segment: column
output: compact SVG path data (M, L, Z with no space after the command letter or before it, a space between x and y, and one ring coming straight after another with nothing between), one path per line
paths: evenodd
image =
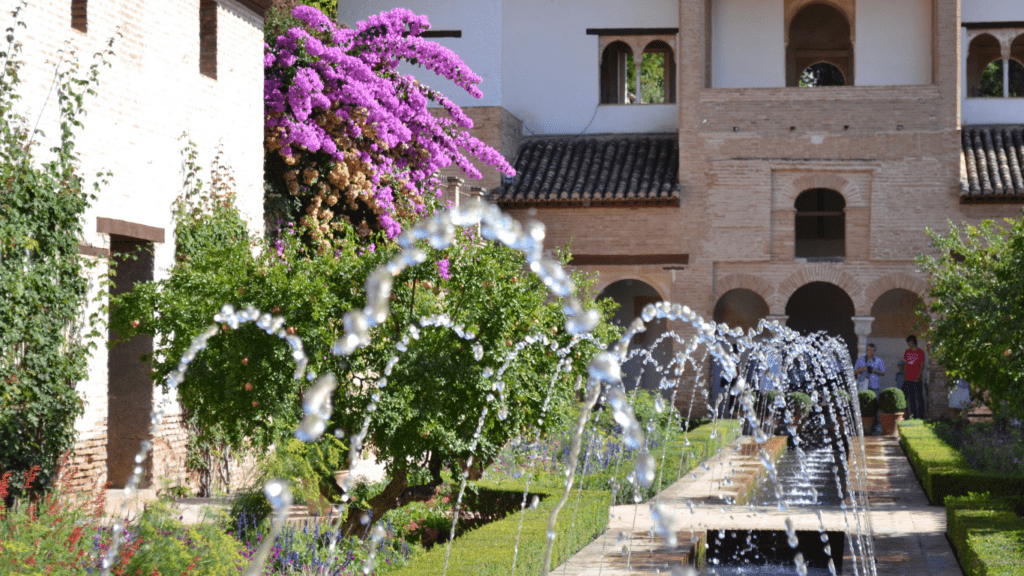
M1003 98L1009 98L1009 80L1010 56L1010 43L1012 40L1008 41L1001 38L1000 40L1001 48L1003 80Z
M866 352L866 347L868 339L872 331L872 325L875 317L867 316L852 317L855 325L855 332L858 338L857 348L858 352L858 357L863 356Z
M641 78L642 52L638 55L635 51L632 55L635 71L635 79L636 101L637 104L642 103L641 92Z

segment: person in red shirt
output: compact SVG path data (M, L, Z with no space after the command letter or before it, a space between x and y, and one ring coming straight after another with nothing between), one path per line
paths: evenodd
M907 399L909 418L923 418L925 411L924 400L923 375L926 358L924 351L918 347L917 336L909 335L906 340L909 347L904 353L905 369L905 377L902 389Z

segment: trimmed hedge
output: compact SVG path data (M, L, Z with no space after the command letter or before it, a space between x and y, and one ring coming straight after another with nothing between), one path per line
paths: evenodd
M510 573L521 515L517 510L503 519L459 535L453 543L447 574L454 576L504 576ZM600 490L586 489L579 493L577 483L569 499L559 515L556 528L556 543L553 551L552 568L562 563L606 530L610 512L609 473L589 475L584 479L584 488L601 486ZM682 473L687 473L696 465L738 437L741 425L740 420L721 420L716 424L704 424L687 433L690 445L686 446L681 432L669 443L662 473L662 489L678 480L682 461ZM562 487L543 487L539 484L531 484L530 491L543 496L536 509L526 509L515 572L525 574L535 574L541 571L546 544L547 524L550 513L563 492ZM437 575L443 571L446 543L440 543L425 554L414 559L405 567L395 572L395 576ZM484 481L473 484L490 492L509 492L509 497L521 502L524 484L506 482L500 484ZM634 458L624 458L619 468L623 477L634 467ZM623 488L630 485L620 478L619 501L625 500ZM661 465L661 450L651 451ZM578 507L575 502L580 493ZM656 481L650 490L655 490Z
M942 505L947 496L966 496L969 491L978 492L989 492L996 495L1014 496L1024 492L1024 478L1001 474L978 471L970 467L958 450L948 445L935 434L933 425L914 420L899 423L900 442L932 505Z
M947 533L957 552L962 567L966 576L1018 576L1024 573L1024 519L1014 513L1013 502L986 494L971 493L961 497L950 497L946 499L947 520Z
M511 570L521 514L517 511L504 519L459 535L453 543L447 573L452 576L507 576ZM607 492L586 490L579 494L574 487L570 498L559 515L556 527L557 536L553 552L552 567L563 562L606 530L609 517L610 499ZM516 572L523 574L541 573L546 545L547 524L551 511L561 496L562 489L546 488L534 489L531 485L531 492L545 495L535 509L526 509L520 538ZM447 543L439 543L427 553L414 559L405 567L395 572L396 576L436 575L443 572ZM505 491L521 499L524 486L515 487L507 482L497 485L487 482L478 482L478 486L497 491Z

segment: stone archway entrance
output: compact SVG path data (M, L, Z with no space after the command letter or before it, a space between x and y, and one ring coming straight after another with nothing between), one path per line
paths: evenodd
M853 320L855 309L853 301L843 289L831 283L818 281L809 283L801 287L794 292L787 303L785 311L788 317L787 326L792 329L804 334L823 331L829 335L841 337L845 342L852 360L856 358L858 341Z
M873 318L870 341L876 345L877 356L881 357L886 367L886 374L882 382L883 389L896 385L895 377L897 370L897 364L902 358L906 347L906 337L914 333L919 320L916 311L922 302L918 295L906 289L891 289L882 294L873 304L871 314ZM924 347L927 343L919 336L919 346Z
M655 289L641 280L627 279L612 283L601 292L598 298L613 298L620 306L611 320L615 325L626 328L639 316L644 306L664 300ZM636 385L638 376L640 388L657 391L662 376L655 371L653 366L643 364L642 359L634 358L622 365L623 383L629 390ZM647 324L647 331L636 336L630 344L630 351L652 346L667 329L666 319L656 319ZM672 349L671 339L664 339L652 352L655 359L661 366L666 366L671 357Z

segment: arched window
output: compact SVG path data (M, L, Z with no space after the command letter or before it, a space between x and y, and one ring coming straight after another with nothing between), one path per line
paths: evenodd
M981 34L972 40L969 45L967 63L967 97L1003 97L1003 78L1000 42L991 34Z
M667 43L656 40L646 45L642 58L640 76L641 93L640 103L675 103L675 65L673 51ZM629 69L631 79L634 74L633 67L630 62Z
M837 68L846 85L852 85L853 51L850 25L847 19L838 9L823 3L815 3L802 8L793 18L789 25L789 34L786 48L787 68L786 72L787 86L793 87L800 86L804 71L816 64L825 63ZM837 85L835 84L817 84L821 85Z
M620 41L616 41L606 47L603 53L601 63L601 104L622 104L628 102L627 83L627 66L632 67L632 51L626 43Z
M795 257L817 259L845 258L845 201L841 194L830 189L819 188L803 192L795 201Z
M606 37L601 41L610 43L603 49L600 67L600 103L605 104L656 104L675 103L676 87L674 52L668 41L640 36L625 36L625 41ZM640 57L634 60L634 48ZM639 71L635 65L639 63Z

